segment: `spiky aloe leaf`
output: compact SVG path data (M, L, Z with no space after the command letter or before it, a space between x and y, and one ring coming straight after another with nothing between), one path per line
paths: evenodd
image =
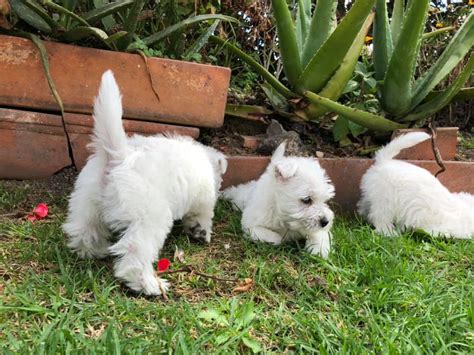
M393 7L393 9L390 26L391 24L391 30L393 45L394 46L397 44L398 40L400 34L404 19L405 11L405 0L395 0Z
M375 70L375 78L382 81L388 68L388 64L392 55L393 50L393 46L391 30L389 24L387 9L386 0L377 0L376 7L376 13L374 27L373 54L373 58Z
M215 36L211 36L210 40L219 44L223 45L242 60L249 65L269 83L274 89L287 98L293 98L298 96L284 86L281 82L266 69L260 64L256 61L250 56L238 48L234 45L220 38Z
M351 77L358 60L361 51L365 42L365 38L374 18L374 13L371 13L367 18L364 24L358 34L353 43L336 72L319 94L321 96L336 101L342 94L347 84ZM327 112L327 108L320 105L311 104L303 112L299 112L296 114L307 119L314 119Z
M429 0L417 0L412 2L411 0L397 44L394 48L393 52L385 77L380 96L382 106L385 111L393 115L401 115L407 112L410 108L412 100L413 84L413 78L416 66L416 62L422 39L422 35L428 10Z
M318 0L311 22L307 39L304 48L302 58L302 65L306 66L311 59L321 46L329 37L333 30L333 25L336 14L337 0Z
M474 44L474 12L471 13L445 49L434 65L417 80L414 87L414 92L410 108L413 109L432 91L437 84L451 72L471 49Z
M311 0L298 0L298 7L297 11L295 24L296 28L296 36L299 52L300 57L302 56L305 43L308 33L311 22Z
M65 41L69 42L73 42L89 37L95 37L104 42L108 39L108 35L102 30L98 28L82 26L78 26L64 33L62 37Z
M24 1L20 0L9 0L12 8L16 15L31 26L42 32L46 33L50 33L53 29L57 29L59 26L49 15L43 8L36 3L28 0Z
M183 55L183 59L189 60L194 53L198 53L202 48L208 41L210 36L213 35L216 29L220 22L220 20L216 20L205 32L201 34L195 42L187 49Z
M319 104L324 106L329 110L335 112L356 123L371 130L380 131L392 131L396 129L408 127L407 126L387 119L381 116L357 109L348 107L331 100L323 97L311 92L307 91L303 95L312 103Z
M286 0L272 0L272 8L278 35L279 43L279 48L285 74L292 87L295 86L296 82L302 71L302 67L297 44L295 27L294 26L290 11L287 4Z
M225 110L225 114L231 116L245 119L254 121L267 116L274 112L262 106L245 105L227 104Z
M305 68L299 78L295 89L300 92L307 91L319 92L323 88L334 73L348 52L371 10L374 4L375 0L357 0L338 26L313 57Z
M83 26L90 27L89 23L82 18L66 8L58 4L57 4L50 0L43 0L42 3L47 7L65 16L65 18L69 18L76 21L77 22ZM67 22L70 20L66 21Z
M406 116L399 121L405 122L422 120L432 115L450 103L454 97L458 94L460 90L469 78L472 73L474 69L474 55L471 55L470 59L459 75L453 83L446 89L442 92L436 95L430 100L416 108L413 113Z
M124 23L123 30L128 33L117 41L117 45L120 50L127 50L132 40L136 30L138 22L138 18L141 12L146 1L144 0L135 0L132 6L129 10L126 17Z
M133 0L122 0L108 3L102 6L96 8L90 11L83 15L84 20L88 21L89 23L93 23L107 16L115 13L121 10L131 6L134 2Z

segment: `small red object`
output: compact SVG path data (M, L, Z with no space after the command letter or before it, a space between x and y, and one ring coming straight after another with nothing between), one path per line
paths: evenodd
M165 258L161 259L160 259L157 264L157 268L158 272L162 272L167 271L171 263L169 259Z
M33 211L33 213L38 219L45 218L48 214L48 206L44 203L39 203L35 208Z

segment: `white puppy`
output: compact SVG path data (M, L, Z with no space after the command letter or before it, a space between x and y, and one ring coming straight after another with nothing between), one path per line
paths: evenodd
M94 104L94 134L92 148L94 152L79 175L69 202L69 213L64 228L69 237L68 246L82 257L102 257L111 254L117 257L114 267L114 274L133 290L149 295L158 295L169 287L167 281L156 277L152 264L157 258L166 238L172 227L174 220L182 219L186 230L195 237L210 241L214 208L222 175L228 166L224 155L213 149L202 145L187 137L169 137L160 135L149 137L139 136L127 137L121 122L122 113L121 96L111 70L103 74L98 96ZM120 233L120 239L113 246L108 242L109 230Z
M401 150L415 145L430 138L427 133L415 132L398 137L376 153L375 163L362 178L361 187L362 197L359 203L359 213L366 217L375 227L378 232L388 235L395 235L398 229L402 230L411 229L421 229L435 236L442 235L455 238L468 239L474 235L474 196L466 193L451 193L432 175L426 170L409 163L393 159Z
M329 256L331 237L330 231L334 216L326 202L334 196L334 188L326 174L317 161L311 158L297 157L284 157L285 143L282 143L275 151L266 170L258 180L227 189L223 193L223 197L230 200L242 210L242 226L244 230L252 239L279 245L283 240L300 239L306 238L306 248L313 254L318 254L325 258Z

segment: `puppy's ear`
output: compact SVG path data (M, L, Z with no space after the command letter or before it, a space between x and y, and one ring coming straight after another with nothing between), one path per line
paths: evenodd
M296 173L297 169L297 165L290 162L282 162L275 165L275 175L277 179L277 180L283 182L288 180L293 177Z
M286 141L284 141L277 147L272 156L271 159L272 162L275 162L283 158L285 153L286 145Z

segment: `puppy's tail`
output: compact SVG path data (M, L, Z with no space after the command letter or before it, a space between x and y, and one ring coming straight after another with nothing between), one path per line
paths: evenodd
M248 201L253 191L255 184L255 180L245 184L241 184L237 186L233 186L228 188L221 192L221 198L231 201L238 209L242 210L245 208Z
M122 108L121 95L117 84L113 75L112 71L108 70L102 76L101 82L98 95L95 99L94 104L94 131L93 146L97 154L103 151L110 160L120 160L124 159L127 147L127 137L122 124Z
M398 137L377 152L375 158L376 161L381 161L393 159L397 155L399 154L401 150L411 147L426 140L430 138L430 135L424 132L413 132Z

